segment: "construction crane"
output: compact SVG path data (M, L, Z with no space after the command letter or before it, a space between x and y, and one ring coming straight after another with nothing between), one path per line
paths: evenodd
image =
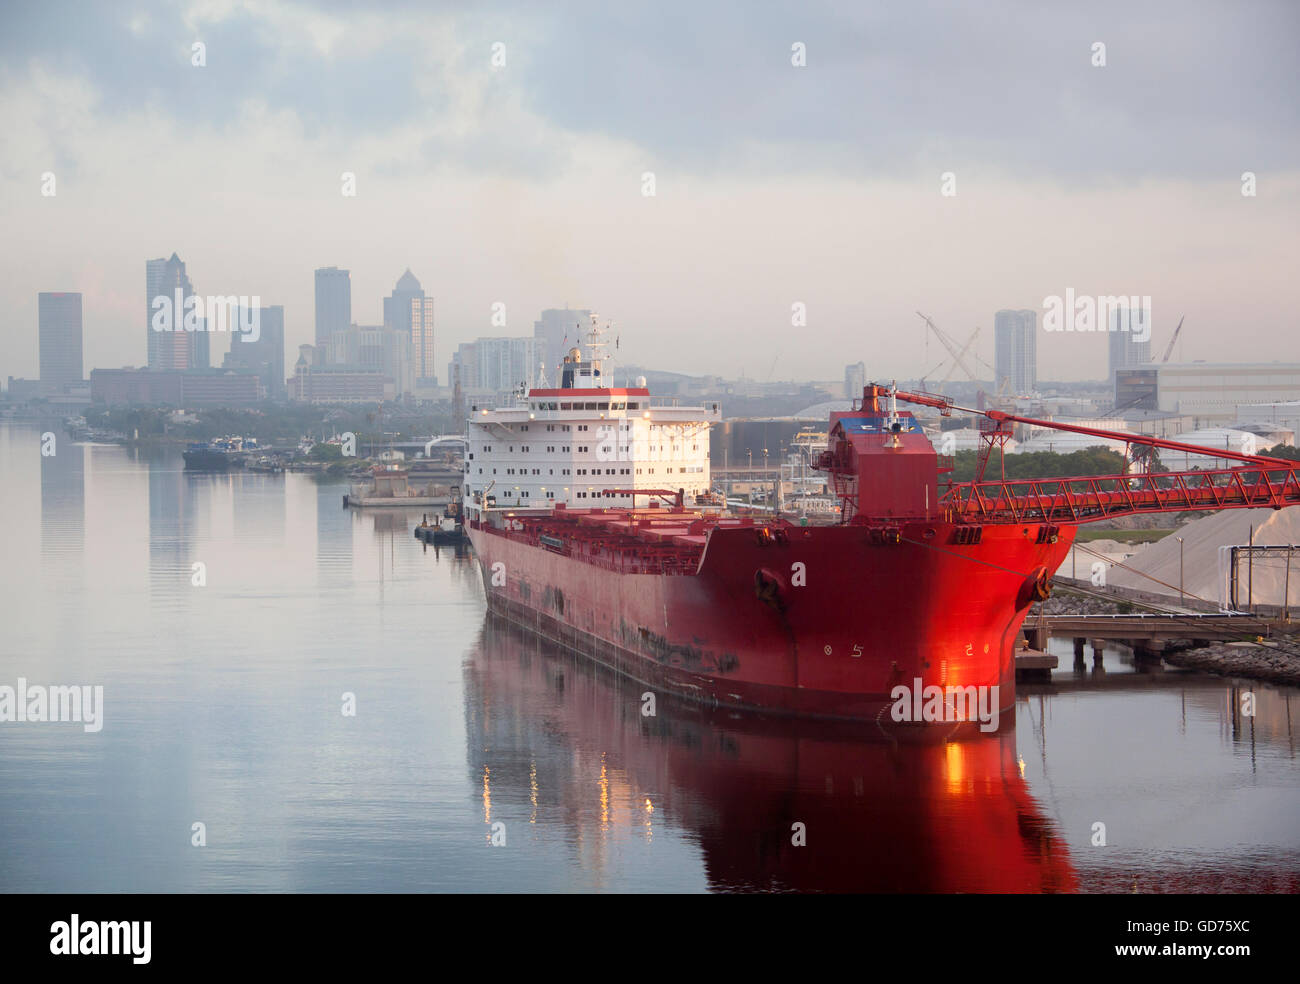
M935 335L953 359L954 368L959 367L965 374L970 381L978 383L979 379L966 360L966 356L979 334L978 326L959 351L954 339L949 336L935 325L932 319L918 311L917 313ZM991 371L992 367L976 354L975 359ZM945 377L944 384L952 376L952 369Z
M1162 364L1168 362L1180 333L1184 318L1180 316L1180 320L1170 340L1161 360Z
M980 332L980 328L976 327L973 332L962 347L958 356L950 364L947 372L938 385L938 392L942 392L948 382L959 364L959 359L964 358L975 342Z

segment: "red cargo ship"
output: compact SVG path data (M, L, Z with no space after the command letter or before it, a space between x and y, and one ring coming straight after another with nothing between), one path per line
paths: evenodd
M832 718L975 722L988 731L1014 703L1014 645L1030 604L1044 598L1081 522L1140 512L1292 505L1300 501L1297 463L1219 451L1213 455L1244 462L1232 469L1027 481L982 480L983 470L1015 421L1127 441L1131 448L1200 449L1153 438L1028 419L992 410L975 482L940 482L951 466L939 457L912 414L896 409L899 400L973 413L940 397L869 385L853 411L831 414L828 447L819 461L843 507L837 525L800 525L780 517L728 516L709 504L707 493L644 487L652 472L637 453L620 454L638 439L624 416L652 418L646 389L600 389L599 360L584 362L575 348L565 362L562 388L531 391L522 406L472 417L466 488L467 532L479 559L490 610L649 686L710 704ZM532 446L511 441L581 440L590 425L611 431L603 455L586 445L559 445L565 462L625 464L625 469L561 468L560 482L585 472L634 476L586 487L590 497L629 502L604 508L573 508L577 485L561 485L559 500L539 509L517 484L513 504L499 503L492 469L530 476L535 494L555 495L543 470L517 466ZM596 416L603 425L556 423Z

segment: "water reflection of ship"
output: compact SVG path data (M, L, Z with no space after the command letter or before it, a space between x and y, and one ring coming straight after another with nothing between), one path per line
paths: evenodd
M716 890L871 892L1056 892L1077 890L1076 877L1062 840L1030 794L1017 766L1014 732L946 741L929 733L906 742L864 735L861 725L755 718L659 698L653 718L642 715L641 688L490 617L466 666L466 712L471 775L483 788L484 808L501 818L509 811L562 818L576 844L583 845L618 828L678 827L700 844L710 887ZM806 846L794 846L796 823L804 824Z

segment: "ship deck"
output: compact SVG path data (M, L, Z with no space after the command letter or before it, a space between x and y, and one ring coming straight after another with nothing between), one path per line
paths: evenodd
M622 574L695 575L710 531L715 528L786 528L789 524L783 519L756 521L755 517L722 517L688 509L630 508L573 509L557 506L554 512L543 515L514 512L499 516L500 525L471 520L470 527Z

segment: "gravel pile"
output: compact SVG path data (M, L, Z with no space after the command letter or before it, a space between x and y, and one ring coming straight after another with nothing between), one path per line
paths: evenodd
M1138 552L1124 563L1133 571L1113 566L1107 572L1107 583L1114 586L1165 593L1176 600L1180 576L1180 545L1177 537L1182 537L1181 554L1182 583L1188 594L1221 604L1225 596L1226 571L1220 569L1220 547L1249 544L1253 525L1255 546L1300 544L1300 506L1275 511L1270 509L1225 510L1188 523L1178 531ZM1280 605L1285 579L1285 559L1275 555L1267 558L1256 557L1250 576L1255 604ZM1289 588L1292 604L1300 603L1300 565L1299 561L1291 572ZM1248 566L1243 553L1239 562L1239 604L1245 605Z
M1165 662L1178 667L1200 670L1226 676L1234 676L1296 686L1300 686L1300 656L1264 645L1242 644L1238 643L1163 654ZM1300 651L1300 640L1293 637L1286 641L1289 648Z

